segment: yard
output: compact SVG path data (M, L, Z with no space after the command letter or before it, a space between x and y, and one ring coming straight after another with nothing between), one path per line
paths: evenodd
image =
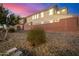
M57 33L59 32L51 33L46 33L46 38L47 42L44 44L40 46L32 48L29 44L26 38L27 37L27 33L25 32L17 32L15 33L9 33L9 35L8 39L9 37L8 41L2 42L0 42L0 51L1 53L5 52L9 49L14 47L21 48L22 48L29 51L30 52L34 55L39 56L60 56L58 55L62 56L62 55L66 56L73 55L77 56L78 55L79 57L79 33L66 33L68 32L64 33L63 32L59 33L61 32Z

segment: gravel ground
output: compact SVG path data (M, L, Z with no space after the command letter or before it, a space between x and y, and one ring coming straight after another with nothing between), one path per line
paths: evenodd
M66 33L60 32L62 33L55 33L57 32L53 33L46 33L47 39L46 37L47 42L44 44L40 46L32 48L29 44L26 38L27 36L26 32L22 32L18 33L19 32L15 33L9 33L9 35L8 39L9 37L8 41L2 42L0 42L0 52L5 52L9 49L14 47L26 49L34 55L39 56L37 55L42 56L52 56L56 55L54 56L65 55L67 56L72 55L76 55L77 56L78 55L79 57L79 33Z

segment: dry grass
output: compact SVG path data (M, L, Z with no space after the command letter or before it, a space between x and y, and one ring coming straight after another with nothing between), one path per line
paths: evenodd
M30 46L26 38L26 32L22 32L24 33L11 33L9 36L9 41L1 43L0 41L0 52L3 52L13 47L18 47L19 48L20 47L24 49L26 49L33 53L33 55L37 55L41 56L44 55L42 56L48 55L46 56L60 55L79 55L79 33L48 33L46 34L47 36L46 40L48 41L44 44L40 46L33 48Z

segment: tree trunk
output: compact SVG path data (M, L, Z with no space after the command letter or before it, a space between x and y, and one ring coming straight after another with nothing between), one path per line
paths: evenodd
M7 40L8 36L7 38L8 34L8 29L6 29L5 32L3 40Z
M8 36L8 27L6 25L6 29L3 25L3 27L0 31L0 41L2 41L7 40Z

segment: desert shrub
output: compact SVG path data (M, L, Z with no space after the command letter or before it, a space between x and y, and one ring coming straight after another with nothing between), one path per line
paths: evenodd
M45 31L41 28L34 28L30 30L27 35L27 39L31 44L33 47L36 46L40 45L46 42L45 37L46 39L46 36Z
M15 29L14 28L10 28L8 31L12 33L13 32L15 32Z

